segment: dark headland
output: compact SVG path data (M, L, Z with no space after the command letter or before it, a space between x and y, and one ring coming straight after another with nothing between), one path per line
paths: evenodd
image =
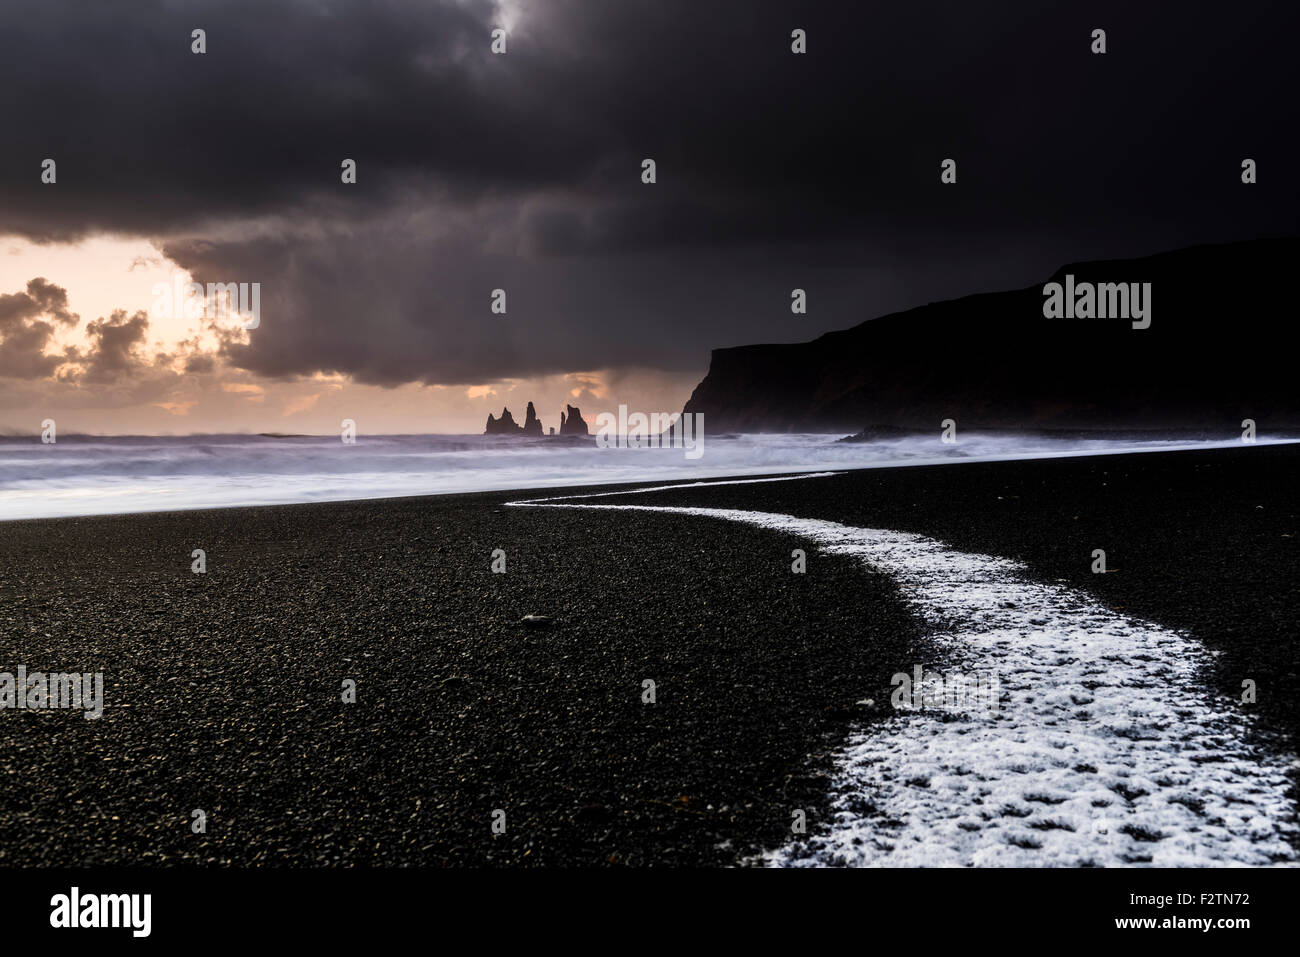
M832 749L883 712L856 703L887 700L890 674L928 655L926 637L891 580L847 558L810 552L808 574L789 574L793 537L698 516L504 507L523 492L0 523L0 667L105 672L105 714L94 722L71 712L0 712L0 746L9 785L0 790L0 864L38 865L189 863L272 865L725 865L787 839L791 808L806 808L811 827L825 818ZM1019 557L1041 581L1065 580L1125 613L1184 629L1220 654L1206 691L1238 701L1243 676L1258 682L1261 727L1296 745L1300 706L1297 654L1300 446L884 469L790 482L687 489L645 496L643 504L728 505L922 532L969 550ZM1116 574L1089 574L1091 548L1106 547ZM207 575L190 573L191 549L207 550ZM208 813L207 833L190 832L194 808ZM341 703L341 683L356 680L358 703ZM642 680L657 682L657 704L642 704ZM507 573L491 573L496 548L506 552ZM506 811L507 833L492 833L495 810ZM525 627L527 614L550 616L548 628Z
M953 418L959 429L1191 429L1230 434L1248 417L1262 430L1300 429L1300 390L1295 389L1294 272L1300 257L1300 239L1288 238L1194 247L1138 259L1068 264L1030 288L970 296L872 319L806 343L750 345L713 350L709 370L684 407L686 413L703 413L710 432L786 431L856 433L866 428L937 430L942 419ZM1150 284L1150 327L1139 329L1123 318L1046 318L1044 288L1049 281L1077 289L1104 284Z

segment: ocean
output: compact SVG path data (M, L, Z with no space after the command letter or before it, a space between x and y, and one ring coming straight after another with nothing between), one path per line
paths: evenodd
M1097 439L1026 433L968 433L951 446L941 443L937 429L933 436L909 436L844 444L826 434L754 434L706 436L702 456L691 458L680 448L600 448L591 440L460 435L363 435L347 445L337 436L192 435L188 436L60 436L55 444L42 444L38 436L0 437L0 520L349 500L437 494L707 478L1089 454L1237 446L1241 440L1193 440L1178 436Z

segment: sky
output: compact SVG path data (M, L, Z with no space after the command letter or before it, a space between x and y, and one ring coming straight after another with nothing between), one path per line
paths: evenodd
M1149 4L1090 2L923 2L883 5L812 0L429 0L80 3L73 0L5 0L0 22L0 434L34 434L52 417L62 433L335 432L347 417L363 432L476 432L506 404L519 420L531 399L548 427L567 402L591 418L602 410L678 411L708 367L710 349L756 342L794 342L929 301L1038 283L1062 263L1297 232L1295 2ZM159 308L157 285L176 281L260 284L259 322ZM1242 159L1257 161L1258 183L1241 184ZM807 290L807 313L790 311L792 289ZM957 183L940 182L940 163L956 159ZM505 53L492 52L493 29L505 30ZM193 53L193 30L205 30L206 53ZM1106 53L1091 52L1097 28L1106 30ZM806 53L792 52L793 30L806 33ZM655 160L655 183L642 182L643 160ZM346 159L356 161L356 183L341 181ZM505 314L491 311L495 289L505 290ZM44 160L55 160L55 182L42 182Z

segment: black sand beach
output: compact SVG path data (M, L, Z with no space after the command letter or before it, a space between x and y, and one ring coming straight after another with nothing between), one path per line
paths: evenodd
M3 864L150 863L475 865L480 864L722 864L782 838L797 807L815 819L826 794L827 759L864 687L917 636L888 579L866 576L850 559L826 564L817 576L789 574L791 541L715 522L503 508L506 494L12 523L0 526L5 669L106 671L106 713L96 722L68 712L0 712L0 748L8 787L0 790L0 860ZM199 807L210 815L206 835L190 834L190 814ZM192 575L190 552L206 549L208 574ZM356 679L358 703L341 704L341 682ZM552 616L550 628L522 627L526 613ZM507 552L507 573L490 573L493 549ZM656 704L642 704L644 679L656 681ZM495 809L506 810L506 834L491 832Z
M1214 684L1227 699L1240 704L1243 679L1256 680L1258 699L1252 706L1268 729L1283 734L1292 752L1300 741L1300 576L1300 444L857 471L805 482L690 489L636 497L642 503L744 508L920 533L962 550L1018 559L1041 581L1060 581L1094 595L1110 609L1187 632L1218 654ZM1106 551L1107 574L1092 573L1093 549Z
M811 828L825 812L829 756L853 724L880 713L854 702L888 695L890 673L926 656L925 637L891 580L847 559L810 554L808 575L790 574L791 537L696 517L503 507L527 492L0 523L0 670L105 671L106 709L97 722L69 712L0 712L0 865L160 864L315 865L724 865L786 840L793 808L807 809ZM1237 701L1243 676L1257 681L1264 726L1296 739L1300 715L1294 630L1300 587L1295 581L1297 447L1258 448L891 469L782 483L723 486L637 496L638 504L733 506L920 532L964 549L1018 557L1046 581L1065 580L1127 613L1186 630L1220 653L1216 685ZM1105 548L1112 574L1091 574L1092 549ZM206 549L208 574L190 573L192 549ZM190 833L191 810L208 812L207 833ZM357 704L340 702L343 679L357 680ZM490 573L494 548L506 550L507 573ZM642 704L642 680L656 681L657 703ZM552 616L549 627L521 626L524 614ZM506 811L506 834L492 833L493 810Z

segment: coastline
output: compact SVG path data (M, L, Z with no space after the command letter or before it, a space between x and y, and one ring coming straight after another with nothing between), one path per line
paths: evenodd
M729 865L786 841L791 808L807 808L811 828L826 811L830 758L852 729L872 720L855 702L884 688L901 661L925 660L925 633L892 580L847 557L817 556L814 574L790 574L790 549L807 545L788 535L683 516L507 508L522 492L6 522L0 542L0 602L8 666L105 672L105 716L0 713L0 743L23 787L0 794L0 860L9 865L196 863L223 865ZM1212 685L1227 695L1247 672L1258 682L1261 725L1295 742L1295 539L1297 510L1290 500L1300 449L1277 447L860 470L801 481L687 487L638 495L638 503L748 508L922 533L970 551L1018 558L1042 581L1065 581L1117 610L1186 631L1220 654ZM1090 549L1105 545L1115 573L1091 575ZM207 834L191 834L188 815L197 807L210 815ZM190 573L191 549L206 549L208 574ZM339 702L343 678L357 680L357 705ZM493 549L506 550L507 573L490 572ZM524 614L551 615L548 628L521 626ZM656 681L657 703L641 703L644 679ZM495 809L506 810L506 834L491 833ZM618 489L598 485L568 492L605 495Z
M813 576L789 575L790 539L726 526L646 517L593 524L588 517L503 507L508 495L481 495L12 522L0 544L0 602L7 653L33 668L105 672L105 715L94 722L73 714L0 712L0 746L22 787L0 791L0 862L9 865L201 863L219 865L723 865L782 840L792 807L824 806L830 751L841 738L865 674L885 668L917 631L887 578L866 579L848 558ZM206 548L208 573L191 574L191 549ZM357 704L341 704L341 681L357 680ZM190 833L193 809L208 812L207 834ZM526 613L553 617L544 630L519 624ZM507 551L507 573L490 572L495 548ZM657 681L657 704L640 701L646 678ZM506 810L507 833L491 832L496 809Z

